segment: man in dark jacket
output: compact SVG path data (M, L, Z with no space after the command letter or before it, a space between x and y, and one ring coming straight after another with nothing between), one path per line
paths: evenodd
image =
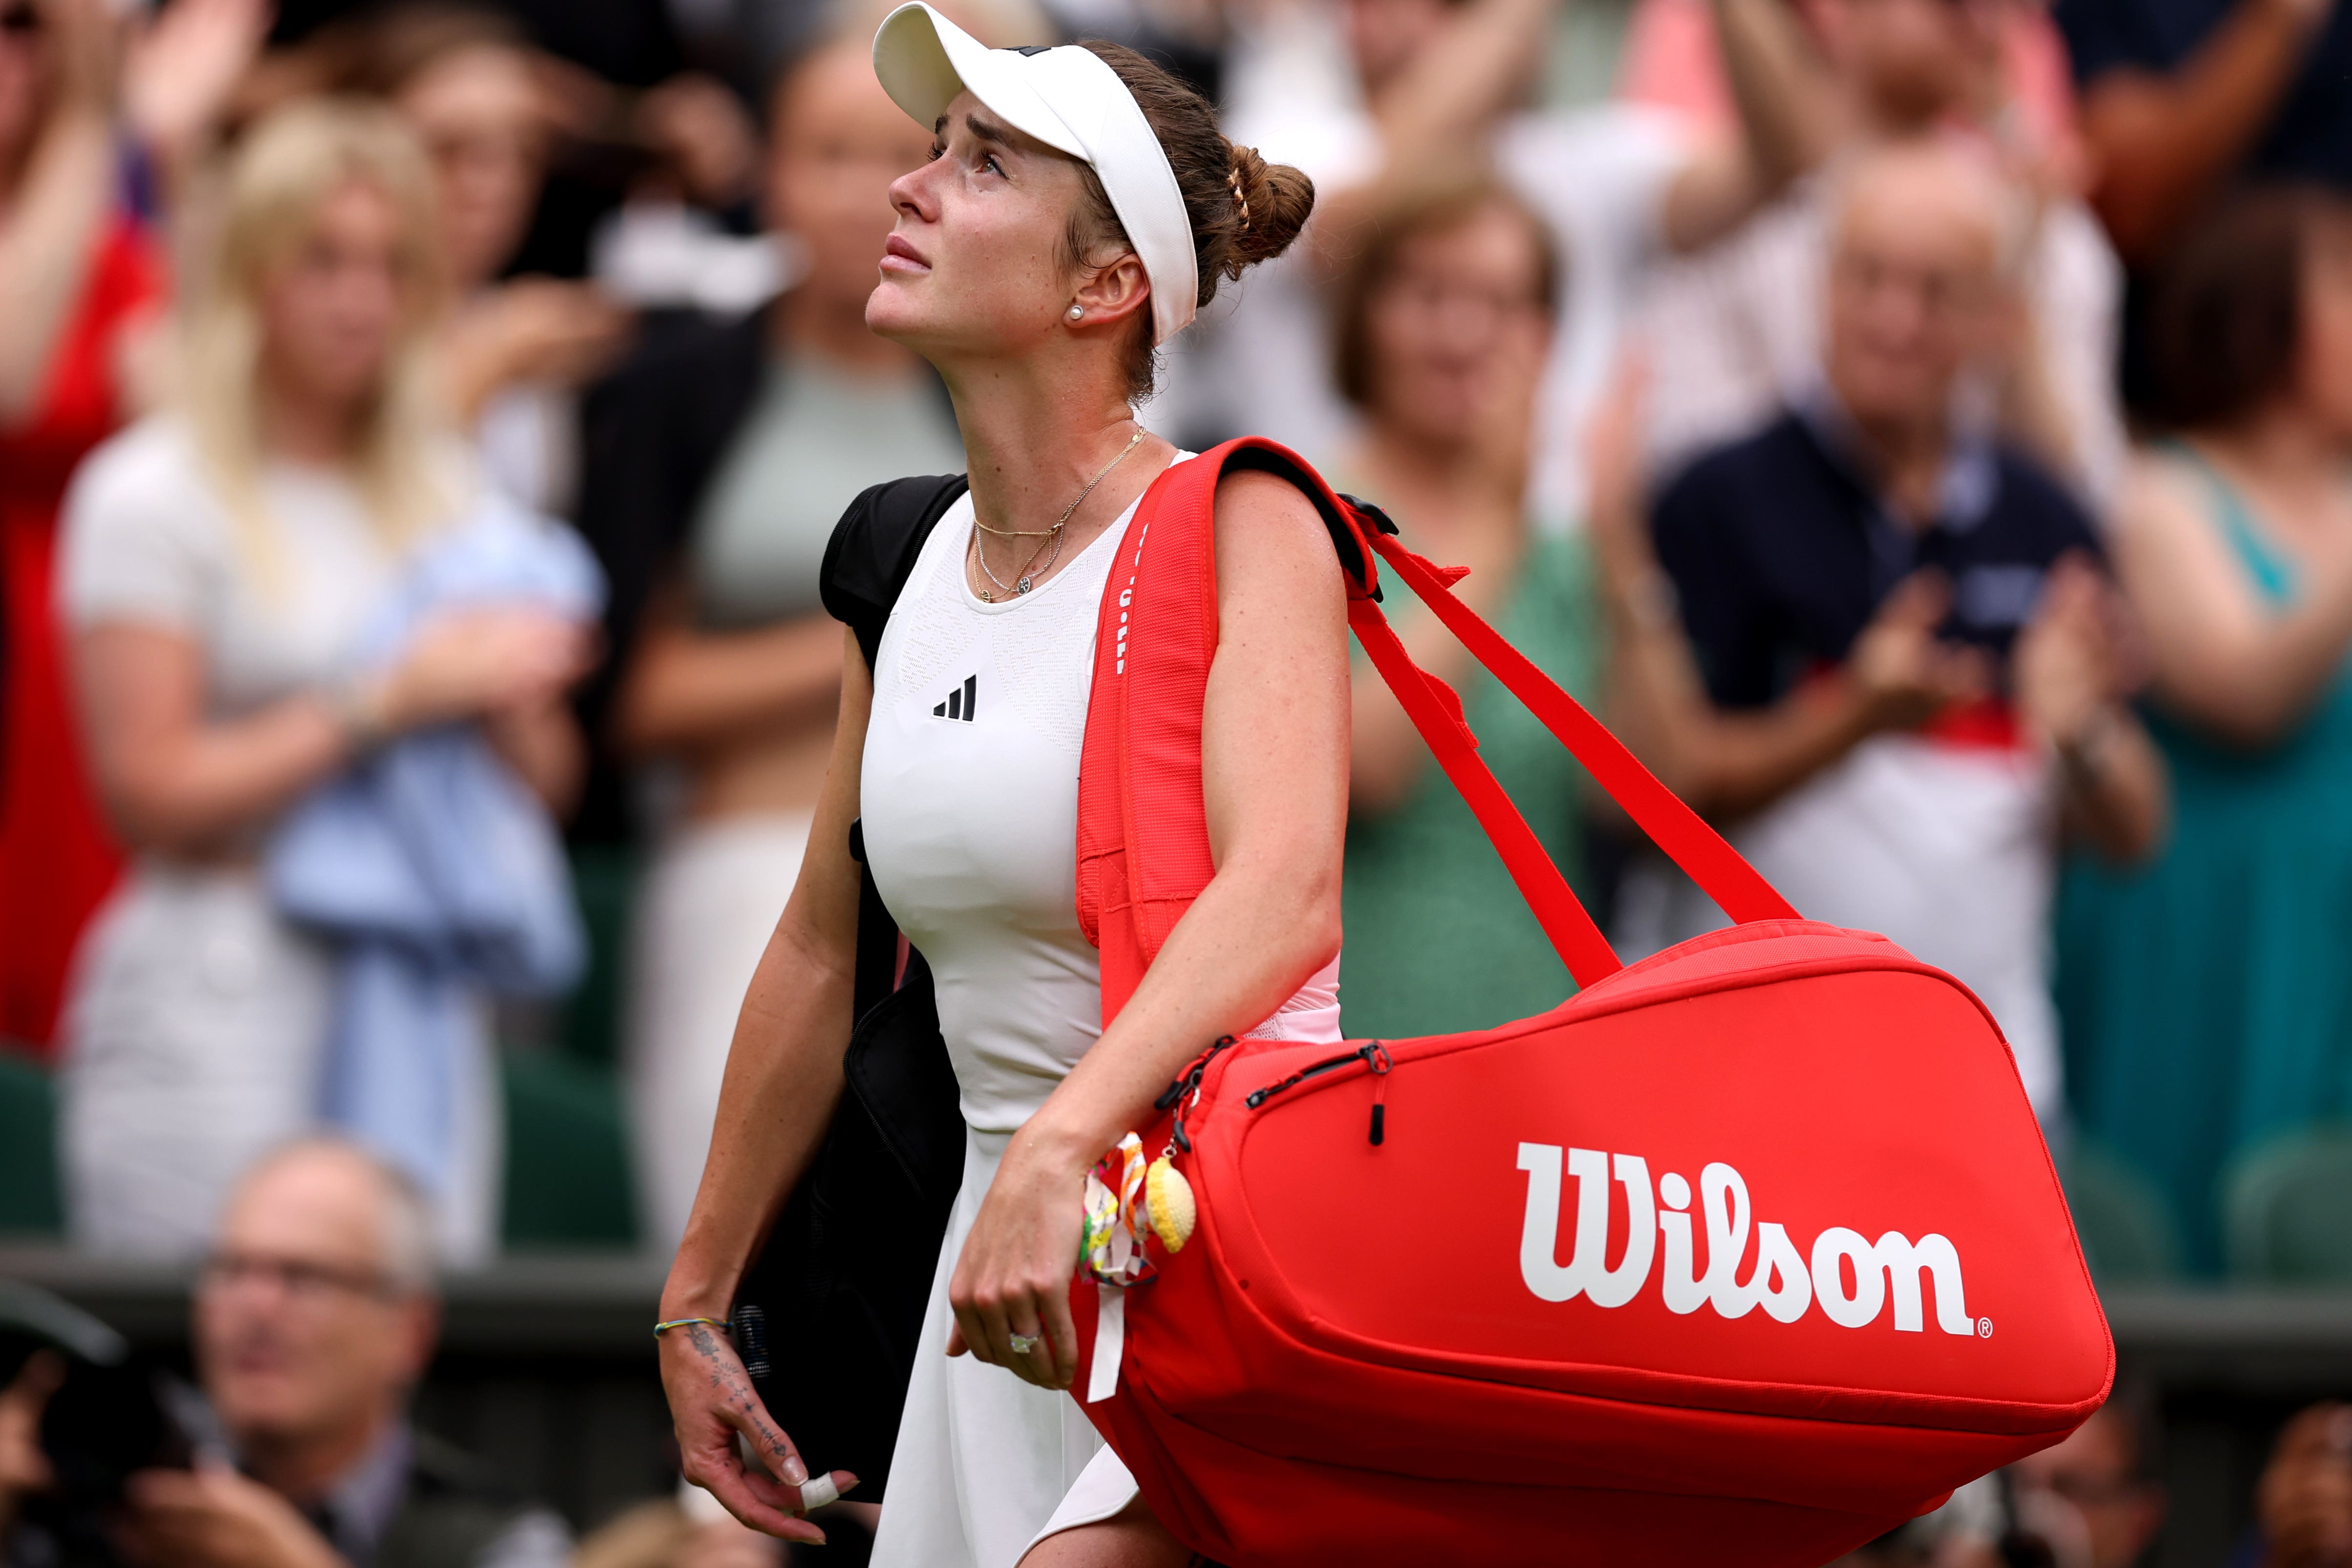
M147 1471L131 1478L124 1545L134 1563L171 1568L561 1568L570 1553L566 1531L556 1516L500 1492L471 1460L409 1426L404 1406L434 1349L437 1328L428 1214L415 1191L376 1160L346 1144L320 1141L289 1146L248 1173L229 1205L197 1289L193 1329L198 1373L236 1459L184 1471Z

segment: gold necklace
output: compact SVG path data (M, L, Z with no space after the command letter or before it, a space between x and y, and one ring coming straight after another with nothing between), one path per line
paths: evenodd
M1105 478L1139 444L1145 433L1139 424L1126 447L1085 486L1050 529L1044 531L1013 531L994 529L980 522L975 513L971 552L981 570L997 592L1020 596L1033 591L1038 561L1050 547L1052 553L1042 569L1048 572L1058 560L1064 531L1071 516ZM1041 544L1016 574L1014 584L1009 585L996 576L988 564L979 535L982 531L1003 537L1047 537L1048 544ZM985 588L976 590L984 603L994 603L994 595Z
M1036 564L1040 556L1045 554L1049 545L1041 543L1032 553L1029 559L1016 574L1015 584L1010 588L989 568L976 531L972 537L972 552L982 571L998 592L1009 593L1016 596L1026 594L1032 590ZM1061 542L1061 524L1045 532L1050 536L1050 546L1054 555L1045 562L1045 569L1049 571L1057 560ZM994 596L989 589L982 588L977 591L983 603L992 603Z

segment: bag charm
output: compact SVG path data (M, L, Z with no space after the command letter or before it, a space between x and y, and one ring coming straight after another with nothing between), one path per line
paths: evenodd
M1148 1279L1154 1271L1140 1239L1151 1223L1143 1215L1147 1172L1139 1137L1130 1131L1090 1170L1085 1184L1082 1250L1086 1268L1105 1286L1121 1288Z
M1124 1342L1124 1306L1126 1288L1150 1279L1154 1271L1141 1240L1148 1221L1139 1212L1145 1204L1146 1165L1139 1136L1130 1131L1091 1169L1086 1180L1081 1252L1086 1269L1097 1281L1098 1307L1095 1345L1086 1399L1089 1404L1108 1397L1116 1391Z
M1130 1131L1089 1171L1085 1185L1081 1253L1085 1268L1097 1282L1098 1314L1087 1398L1089 1403L1108 1397L1116 1389L1124 1344L1124 1307L1126 1289L1151 1279L1157 1270L1146 1252L1144 1236L1155 1235L1170 1255L1178 1252L1191 1237L1197 1221L1197 1206L1188 1181L1172 1164L1175 1143L1147 1167L1139 1137Z
M1087 1269L1101 1283L1124 1287L1149 1279L1153 1271L1141 1242L1148 1230L1171 1256L1182 1250L1197 1225L1197 1204L1189 1181L1172 1162L1176 1148L1172 1142L1137 1176L1142 1160L1140 1140L1131 1132L1089 1173L1085 1188L1082 1246Z
M1150 1279L1157 1270L1144 1249L1145 1234L1156 1236L1168 1254L1174 1255L1189 1241L1197 1225L1198 1205L1188 1179L1173 1165L1173 1155L1192 1149L1185 1127L1185 1111L1199 1101L1202 1079L1212 1059L1235 1043L1233 1036L1222 1036L1196 1058L1155 1102L1155 1110L1174 1113L1170 1140L1160 1157L1146 1165L1139 1134L1129 1132L1091 1169L1085 1184L1081 1258L1097 1290L1098 1313L1086 1401L1093 1404L1115 1394L1123 1352L1125 1289Z
M1190 1182L1172 1163L1172 1149L1161 1155L1148 1167L1146 1182L1146 1208L1150 1228L1171 1255L1180 1252L1192 1237L1197 1219L1196 1203Z

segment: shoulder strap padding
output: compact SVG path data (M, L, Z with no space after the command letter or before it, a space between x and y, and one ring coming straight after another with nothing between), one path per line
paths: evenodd
M883 630L932 530L942 516L970 488L964 475L909 477L871 487L857 497L845 511L828 541L820 570L820 596L827 611L853 630L869 671L874 668Z
M1217 477L1234 470L1265 471L1286 479L1301 490L1317 510L1330 534L1342 567L1358 591L1380 597L1377 584L1356 519L1360 516L1386 532L1396 532L1395 525L1377 508L1334 492L1318 473L1287 449L1261 439L1250 438L1228 444L1222 462L1214 467Z
M1317 507L1349 577L1350 599L1377 595L1376 567L1360 529L1387 520L1353 507L1294 453L1265 439L1244 437L1168 468L1149 488L1123 539L1099 610L1095 670L1080 771L1076 901L1082 928L1100 950L1104 1019L1114 1016L1166 938L1215 871L1206 830L1202 769L1202 723L1207 680L1218 641L1213 500L1220 479L1234 469L1271 472L1294 485Z

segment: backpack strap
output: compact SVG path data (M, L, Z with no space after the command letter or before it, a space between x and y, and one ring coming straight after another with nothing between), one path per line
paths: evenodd
M875 667L884 628L929 536L946 511L970 488L963 475L906 478L868 488L848 506L829 539L819 573L820 597L826 610L852 629L870 673ZM861 819L849 826L849 850L861 870L852 1017L860 1019L894 992L920 957L908 952L866 864Z
M1272 472L1298 487L1322 517L1349 580L1350 629L1487 834L1537 919L1580 987L1593 984L1622 965L1483 760L1454 689L1413 664L1381 610L1377 563L1384 560L1504 685L1520 699L1641 827L1737 921L1796 918L1796 911L1737 852L1658 781L1600 722L1452 594L1460 570L1438 567L1402 545L1384 513L1332 490L1308 465L1280 445L1249 437L1167 468L1146 492L1104 591L1080 778L1077 894L1080 924L1102 952L1103 1019L1114 1017L1175 925L1212 877L1202 775L1202 716L1217 635L1213 506L1217 481L1236 468Z
M824 608L853 630L870 672L875 665L884 627L930 532L943 515L970 489L964 475L909 477L871 487L852 500L828 540L818 578Z

